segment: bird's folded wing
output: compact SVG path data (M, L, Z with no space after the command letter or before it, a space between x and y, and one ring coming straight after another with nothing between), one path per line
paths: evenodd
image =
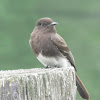
M53 43L59 50L69 61L71 64L75 69L76 71L75 65L74 58L66 43L62 37L60 35L56 34L52 36L51 39L51 40Z

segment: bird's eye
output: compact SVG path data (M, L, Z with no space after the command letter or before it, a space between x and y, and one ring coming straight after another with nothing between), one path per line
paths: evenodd
M44 23L38 23L39 26L44 26L44 27L48 24Z
M44 26L44 27L48 24L45 23L44 22L42 26Z
M37 24L40 26L42 26L42 23Z

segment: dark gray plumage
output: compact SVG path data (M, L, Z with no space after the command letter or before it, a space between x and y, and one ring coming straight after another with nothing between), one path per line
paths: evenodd
M32 49L37 58L43 65L47 67L47 66L50 67L74 67L76 71L76 69L74 59L72 54L63 38L59 35L57 34L55 26L57 23L52 20L53 19L47 18L42 18L38 20L34 29L32 33L31 34L30 40L29 42ZM79 78L77 74L76 75L76 83L78 91L81 97L85 99L89 100L89 94L86 89L85 87Z

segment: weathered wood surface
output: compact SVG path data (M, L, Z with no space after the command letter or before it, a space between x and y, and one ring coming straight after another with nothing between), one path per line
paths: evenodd
M76 85L75 72L73 68L66 68L62 69L62 68L49 69L35 68L36 69L32 69L22 70L24 69L18 70L0 71L0 100L75 100L76 98Z

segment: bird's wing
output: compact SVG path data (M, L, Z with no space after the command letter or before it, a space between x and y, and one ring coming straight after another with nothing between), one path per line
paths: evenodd
M54 34L51 38L51 40L56 47L57 45L57 47L62 54L68 59L71 64L75 69L76 71L74 58L66 43L63 38L59 35L58 34Z

